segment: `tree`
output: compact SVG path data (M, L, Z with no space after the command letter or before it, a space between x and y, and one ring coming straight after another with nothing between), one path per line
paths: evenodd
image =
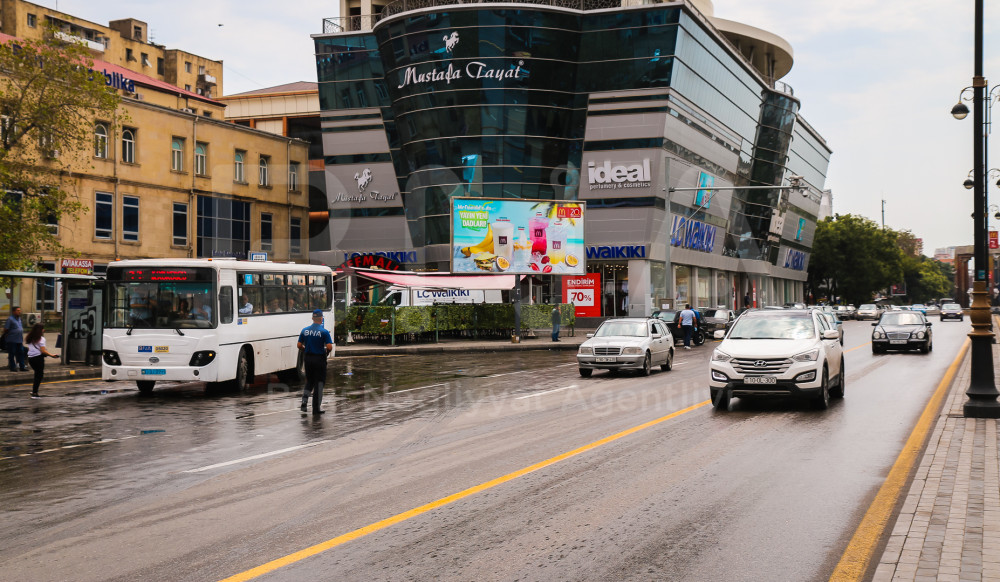
M43 252L69 254L47 226L69 219L76 220L84 208L75 194L64 189L68 169L83 163L94 152L94 122L96 118L113 119L121 98L116 91L107 86L103 72L95 71L86 48L76 43L64 43L56 38L54 29L50 28L41 40L17 39L0 44L0 194L0 270L24 270L30 268Z
M870 301L874 293L889 286L903 281L903 253L898 244L898 233L881 228L874 222L866 218L849 214L832 216L818 223L808 270L808 284L813 295L819 297L825 294L842 297L845 301L856 305Z

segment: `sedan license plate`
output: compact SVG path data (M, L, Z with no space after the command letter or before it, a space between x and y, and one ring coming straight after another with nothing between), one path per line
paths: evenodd
M907 340L889 340L889 343L894 345L898 345L907 344Z
M141 372L142 375L165 375L165 369L143 369Z
M594 360L599 363L614 363L616 362L616 358L614 357L598 357Z
M752 376L744 378L744 384L776 384L776 378L771 376Z

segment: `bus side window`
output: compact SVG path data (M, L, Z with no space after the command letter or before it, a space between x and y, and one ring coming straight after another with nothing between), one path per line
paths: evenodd
M223 286L220 290L219 298L220 306L220 323L224 324L233 323L233 287L229 286Z

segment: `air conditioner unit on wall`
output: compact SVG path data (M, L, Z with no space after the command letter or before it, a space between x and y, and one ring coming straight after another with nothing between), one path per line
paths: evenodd
M34 312L24 314L24 323L25 327L33 326L37 323L42 323L42 317L41 313Z

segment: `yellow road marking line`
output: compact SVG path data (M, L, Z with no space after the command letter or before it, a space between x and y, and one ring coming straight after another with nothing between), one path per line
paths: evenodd
M966 339L953 362L948 369L918 420L903 448L871 505L866 512L831 576L830 581L854 581L862 579L873 557L875 550L892 515L894 508L921 453L925 442L971 341Z
M559 455L486 482L352 531L224 579L220 582L243 582L292 564L325 551L383 529L489 489L562 461L581 454L710 404L710 399L665 416L631 428Z
M87 381L100 380L99 376L95 377L87 378L72 379L56 381L48 381L42 382L41 386L52 384L57 384L71 382L83 382ZM25 383L23 384L11 384L5 386L7 387L13 387L32 386L32 383Z

